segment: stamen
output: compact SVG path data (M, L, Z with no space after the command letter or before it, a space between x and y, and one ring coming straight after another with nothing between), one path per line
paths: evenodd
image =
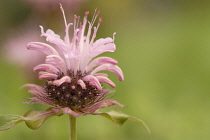
M85 16L88 16L89 12L90 11L86 11L85 14Z
M116 31L115 33L114 31L113 36L113 42L115 39Z
M76 27L78 30L79 24L81 24L80 21L80 16L77 17L77 22Z
M58 4L60 4L60 8L62 12L64 20L65 25L67 28L67 23L64 10L61 3Z
M103 21L102 18L99 18L99 23L101 23Z
M92 27L93 25L95 22L95 21L100 13L100 11L96 11L98 10L96 8L91 22Z
M76 30L77 18L78 18L75 14L74 16L74 31Z
M99 18L98 24L97 27L94 27L94 31L92 37L90 44L93 44L94 40L96 36L96 34L100 25L102 21L102 18ZM97 17L99 15L96 15L96 19ZM98 11L98 13L99 13L99 12ZM94 20L94 22L95 22L95 21Z
M91 25L92 25L94 18L96 14L97 9L95 9L93 17L91 21Z
M95 38L97 33L97 31L99 27L100 23L99 22L97 27L94 27L94 31L92 37L90 44L93 44Z

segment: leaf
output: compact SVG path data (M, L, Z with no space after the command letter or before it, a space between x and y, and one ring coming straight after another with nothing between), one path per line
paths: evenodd
M27 112L24 116L14 115L10 115L0 116L0 131L8 130L9 129L13 127L17 124L21 122L25 121L26 124L29 128L34 130L39 128L46 120L53 116L58 116L62 115L62 112L58 112L60 111L53 108L51 108L45 111L34 111L32 110Z
M7 130L13 127L17 124L21 122L22 116L16 115L3 115L5 116L0 116L0 131L1 131Z
M36 111L30 110L32 111L28 111L24 116L24 118L23 118L26 124L29 128L34 130L39 128L47 119L55 115L56 114L52 111Z
M139 124L144 126L150 135L151 133L151 132L149 128L144 121L133 116L132 116L125 114L118 110L113 110L109 112L97 112L92 115L99 115L105 117L110 120L114 122L117 126L121 127L127 120L131 120L137 122Z

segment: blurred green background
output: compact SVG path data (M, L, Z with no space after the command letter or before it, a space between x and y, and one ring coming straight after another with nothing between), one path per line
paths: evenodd
M110 36L116 31L115 42L118 50L114 53L106 53L105 55L117 59L125 75L125 80L119 83L115 75L111 75L111 79L116 82L117 86L114 98L127 107L122 111L140 118L146 122L152 131L150 136L144 128L130 121L120 128L116 127L112 122L103 118L95 116L87 116L78 118L78 140L96 139L99 140L196 140L209 140L210 136L210 47L210 2L202 0L201 1L151 0L109 0L105 1L93 0L87 0L78 4L77 8L73 8L63 5L64 9L74 13L71 14L83 15L84 11L89 10L92 14L96 7L101 11L100 16L104 18L98 33L98 38ZM24 89L19 89L23 84L36 82L31 75L26 74L26 70L19 66L19 63L9 63L4 56L4 43L10 39L14 32L19 36L23 36L24 32L17 34L20 27L24 29L26 23L29 18L33 19L34 26L32 28L39 31L38 25L44 25L46 29L51 28L55 30L59 27L64 28L62 24L57 26L57 23L62 23L63 21L58 5L58 10L51 14L37 9L28 4L23 0L9 0L7 1L0 1L0 54L0 115L11 114L17 114L21 115L31 109L43 110L46 106L34 104L30 105L23 104L25 97L31 97ZM68 117L65 115L60 117L54 117L49 120L39 129L35 131L27 128L24 123L20 124L8 131L0 132L0 140L38 140L36 139L63 140L68 139ZM17 48L17 54L22 54ZM62 33L64 30L57 29ZM66 17L71 20L73 17ZM32 39L27 41L37 41Z

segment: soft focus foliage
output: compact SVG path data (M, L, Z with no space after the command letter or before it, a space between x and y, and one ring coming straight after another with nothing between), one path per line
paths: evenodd
M94 116L87 116L82 118L78 118L78 139L123 140L137 140L141 139L146 140L198 140L196 139L208 140L210 136L210 114L209 110L210 106L210 28L210 2L206 1L199 1L157 0L123 0L107 1L89 0L86 4L81 7L76 14L81 15L87 10L99 9L104 20L99 31L100 37L104 37L112 35L113 31L116 31L115 42L117 46L117 50L115 54L106 53L107 55L121 61L119 64L123 71L125 76L125 81L121 83L115 80L117 86L114 98L115 99L127 106L123 111L134 116L139 117L147 123L153 133L149 136L145 129L134 123L129 122L119 129L106 119ZM13 65L9 64L3 56L4 52L1 51L0 68L0 99L1 103L0 110L0 115L9 114L22 114L31 108L39 110L44 110L43 106L21 104L24 97L31 96L24 90L18 88L24 84L32 81L26 81L24 70L19 67L19 64ZM0 138L6 140L27 140L48 139L52 140L61 139L68 139L68 120L66 115L59 117L54 117L46 122L39 130L33 131L26 128L24 124L17 125L15 128L8 131L0 132ZM22 26L29 17L37 18L36 10L18 0L0 1L1 30L0 39L1 48L4 41L9 39L18 27ZM38 26L47 21L39 20L36 26L32 27L38 29ZM50 21L59 19L61 13L58 13L55 19L45 18ZM55 27L49 21L48 28ZM64 19L60 18L61 22Z

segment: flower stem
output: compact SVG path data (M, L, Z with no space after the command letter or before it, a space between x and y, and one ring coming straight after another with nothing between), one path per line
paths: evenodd
M69 115L70 131L70 140L77 140L76 131L76 117L75 117L71 115Z

